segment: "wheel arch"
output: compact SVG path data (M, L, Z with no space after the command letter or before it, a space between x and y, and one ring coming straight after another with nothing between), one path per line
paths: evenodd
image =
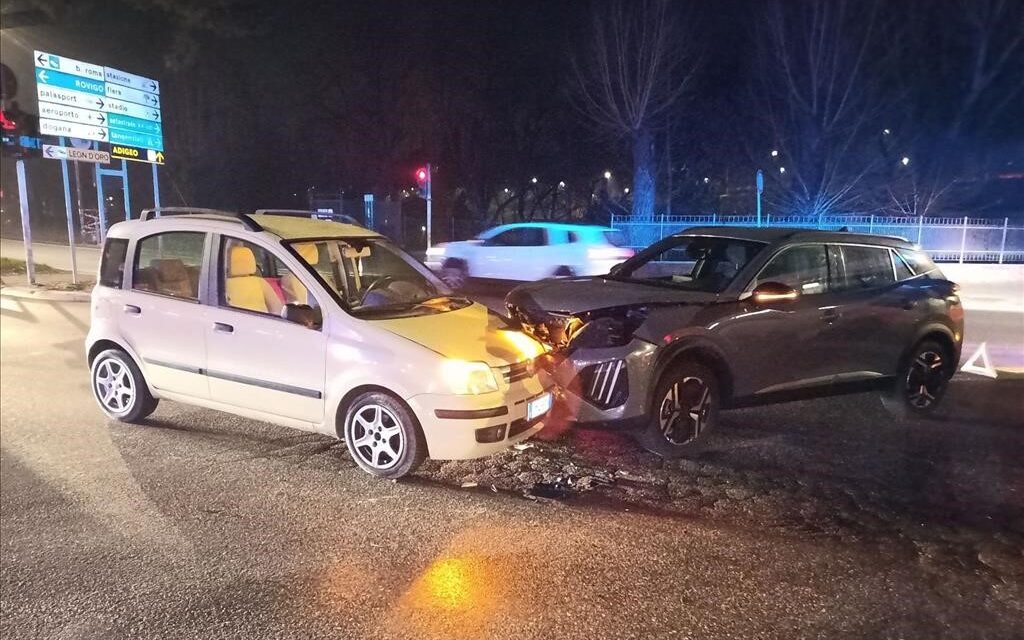
M386 394L403 405L415 422L414 427L422 430L418 417L410 406L402 397L386 387L376 384L363 384L355 387L346 392L338 403L334 413L334 432L338 439L344 440L344 417L349 408L356 398L365 393L378 392Z
M720 385L722 398L722 406L727 405L731 402L734 392L734 384L733 373L723 352L713 343L708 340L698 339L682 340L669 346L655 362L654 373L648 392L650 396L648 406L653 408L655 388L662 376L673 366L685 360L690 360L709 368L715 375Z
M950 376L955 372L959 364L959 351L957 342L954 337L954 331L942 323L936 323L927 325L917 332L915 338L901 354L897 371L903 371L917 347L924 341L933 341L943 346L950 358L949 370Z

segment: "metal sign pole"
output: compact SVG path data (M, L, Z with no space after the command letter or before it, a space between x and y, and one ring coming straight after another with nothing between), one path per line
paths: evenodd
M122 182L124 199L125 220L130 220L131 218L130 195L127 166L127 161L122 158L121 163Z
M762 211L762 196L764 189L764 176L762 170L758 169L756 173L756 186L757 198L756 202L757 220L757 227L761 227Z
M73 211L71 201L68 166L66 159L60 159L63 182L64 199L66 212L69 247L71 260L72 276L73 283L78 284L78 279L76 253L75 233L73 219ZM66 143L62 136L59 141L62 146Z
M426 179L426 248L430 250L431 246L432 208L432 186L431 165L428 163L426 167L427 174Z
M16 160L16 168L19 196L20 212L25 253L26 273L29 286L35 284L35 270L32 249L31 231L29 213L29 205L24 160L20 158Z
M99 164L95 164L95 175L97 196L99 224L99 236L97 240L101 245L105 238L107 229L107 224L105 198L103 183L103 173Z
M158 209L161 207L158 173L158 166L156 163L152 163L152 177L153 185L154 207Z

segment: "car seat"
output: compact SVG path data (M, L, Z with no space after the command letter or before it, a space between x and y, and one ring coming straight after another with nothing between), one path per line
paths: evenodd
M234 246L229 249L228 271L225 280L225 294L227 305L234 307L254 311L279 315L283 306L282 302L271 286L257 273L256 262L252 249L244 246Z
M190 298L194 299L198 297L197 292L193 287L189 273L182 260L174 258L153 259L150 264L156 280L155 287L156 292L177 297Z
M284 294L286 302L301 304L313 304L306 288L295 274L290 272L283 275L280 279L280 284ZM316 243L300 243L292 246L304 261L311 266L315 266L319 261L319 253Z

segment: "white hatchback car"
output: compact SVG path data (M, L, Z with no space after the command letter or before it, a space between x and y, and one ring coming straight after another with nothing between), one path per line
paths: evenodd
M424 458L459 459L487 456L538 432L551 406L552 395L532 365L544 348L482 305L455 296L425 267L379 234L361 227L286 215L249 215L197 209L145 210L141 219L112 225L103 248L99 280L92 294L92 321L86 344L93 394L108 417L134 423L151 414L163 398L342 438L359 467L372 474L394 479L415 469Z
M631 257L635 252L623 246L625 239L621 232L611 228L589 225L543 222L502 225L488 230L472 240L440 244L427 250L427 265L440 273L443 280L453 288L460 288L468 277L510 280L531 281L556 276L592 276L606 274L616 265Z

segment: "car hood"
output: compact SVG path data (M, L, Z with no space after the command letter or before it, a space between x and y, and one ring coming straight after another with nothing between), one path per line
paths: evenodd
M470 361L481 361L495 367L519 362L540 355L544 350L540 343L520 331L513 329L507 319L491 311L483 305L475 302L467 307L443 313L408 317L372 320L375 325L426 347L448 358Z
M714 302L719 298L716 294L681 290L669 287L628 282L601 277L546 280L519 286L509 293L505 301L526 311L539 309L553 313L571 314L615 307L625 307L637 305L705 304Z

